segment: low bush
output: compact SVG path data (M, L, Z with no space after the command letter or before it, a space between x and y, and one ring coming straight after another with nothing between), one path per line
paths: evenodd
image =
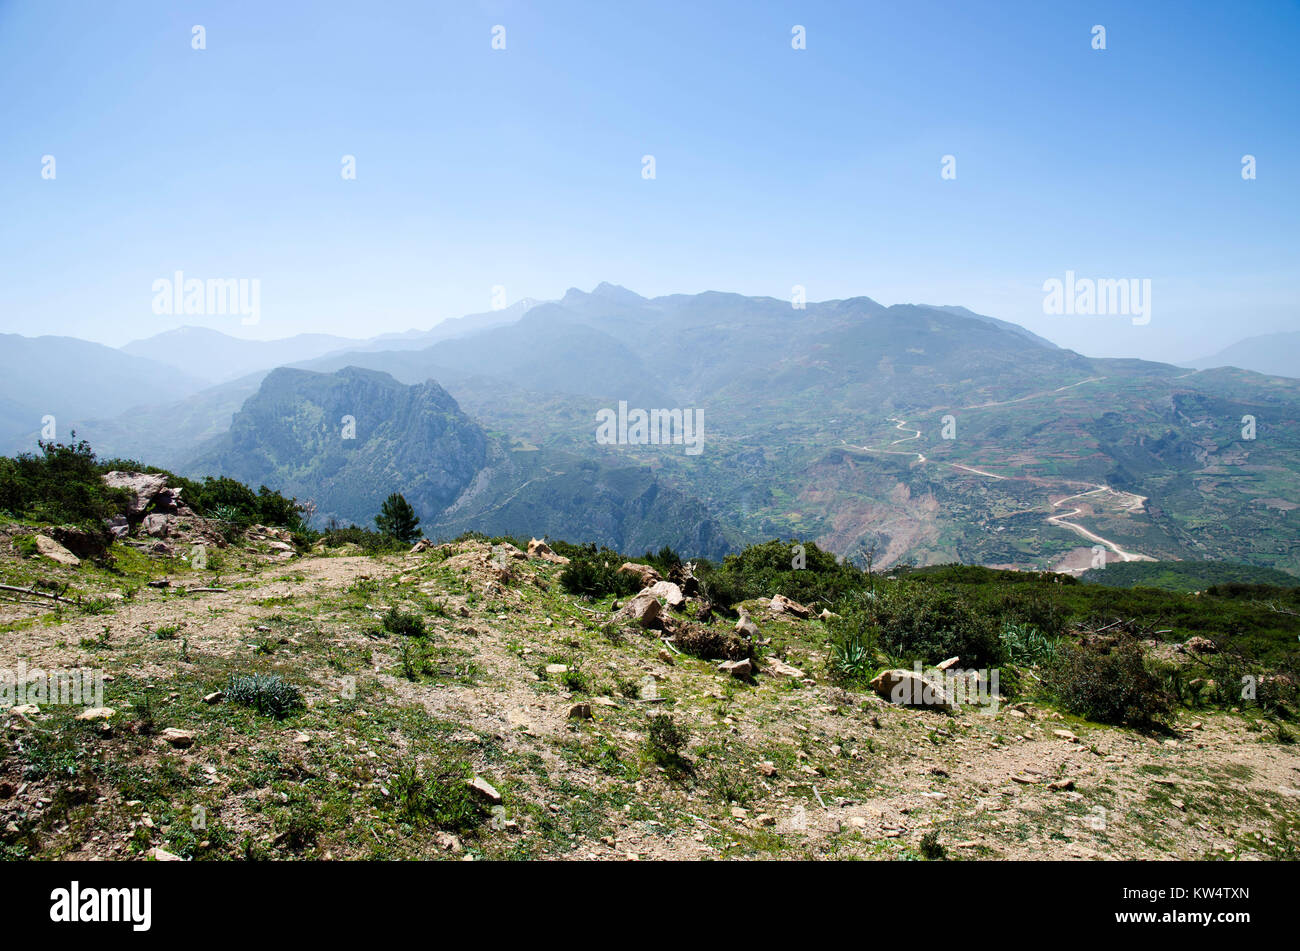
M960 657L962 667L994 667L1005 661L1006 653L1000 635L1000 627L994 615L974 607L958 592L934 586L898 581L879 585L874 597L860 596L849 613L862 612L878 631L878 645L886 653L910 662L937 663L951 656Z
M425 622L423 618L411 612L402 611L393 605L383 616L381 621L384 631L391 634L412 637L423 637L427 632Z
M1093 642L1070 645L1058 651L1055 659L1046 669L1044 684L1069 712L1095 722L1149 729L1164 725L1169 719L1172 708L1171 698L1160 676L1149 667L1140 643L1131 638L1125 638L1115 644Z
M487 818L488 809L469 787L467 781L473 773L463 764L451 763L422 769L413 761L406 761L400 765L391 782L393 800L408 819L418 825L430 824L440 829L459 832L468 832L481 824Z
M642 587L636 576L618 571L623 561L622 556L604 547L598 548L592 543L577 549L570 556L570 562L561 572L559 578L562 587L569 593L597 598L609 595L628 596L636 593Z

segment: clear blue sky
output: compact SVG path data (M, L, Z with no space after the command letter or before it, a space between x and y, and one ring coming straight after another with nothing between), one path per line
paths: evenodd
M362 337L488 309L492 285L504 285L509 299L551 297L607 279L647 295L715 289L785 297L800 283L814 300L867 294L883 302L953 303L1012 320L1085 353L1177 360L1205 354L1248 334L1300 328L1300 6L1292 2L701 2L265 2L0 0L0 332L71 334L117 345L186 322L264 338L313 330ZM173 318L153 314L151 283L182 269L188 276L260 278L262 321L250 329L231 317ZM1072 269L1081 276L1151 278L1153 320L1043 315L1043 282ZM1241 156L1257 156L1258 180L1241 180ZM957 156L957 180L940 180L942 155ZM342 155L356 155L357 181L340 178ZM1093 24L1107 27L1107 51L1090 48ZM791 50L792 25L807 27L807 50ZM207 50L191 50L191 25L205 26ZM493 25L506 26L507 50L490 49ZM642 180L641 155L656 156L657 179ZM42 155L55 155L57 179L41 180Z

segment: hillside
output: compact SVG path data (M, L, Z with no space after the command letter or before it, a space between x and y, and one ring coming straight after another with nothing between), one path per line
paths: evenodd
M916 709L877 694L870 679L900 662L878 653L883 642L857 640L853 589L871 582L809 550L809 572L790 571L781 542L699 575L709 591L735 586L742 617L698 614L706 596L696 592L675 610L676 584L636 598L605 590L585 598L566 592L564 577L582 550L480 538L365 555L355 546L255 525L235 535L195 512L167 516L161 543L134 533L76 564L56 564L29 541L49 528L17 521L0 528L0 580L26 592L0 602L0 627L12 656L45 671L89 666L107 674L94 709L35 700L8 710L0 744L0 854L7 858L316 859L744 859L1295 858L1299 832L1293 789L1300 759L1283 711L1217 695L1190 681L1230 662L1241 632L1271 652L1294 642L1299 621L1244 600L1119 591L1055 578L950 569L901 580L875 579L880 603L904 610L880 629L967 603L1010 625L978 649L1000 652L1002 704ZM1183 685L1166 724L1152 731L1085 719L1036 686L1052 669L1049 652L1101 661L1086 633L1114 610L1134 619L1148 666ZM800 617L769 594L811 592L833 580L842 587L832 605L845 616ZM922 623L907 621L893 650L933 665L952 648ZM194 538L210 539L203 567L192 559ZM694 592L692 577L675 566L673 576Z

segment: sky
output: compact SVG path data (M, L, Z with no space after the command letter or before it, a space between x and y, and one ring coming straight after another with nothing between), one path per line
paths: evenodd
M812 301L867 295L883 303L957 304L1017 323L1084 354L1178 361L1208 355L1245 336L1300 328L1300 4L1293 2L755 2L324 2L0 0L0 333L73 335L115 346L187 323L263 340L312 331L359 337L431 326L444 319L524 297L548 299L607 280L648 296L718 290L786 298L798 284ZM255 325L234 314L160 315L154 283L181 271L187 278L258 280L260 307ZM1150 280L1150 316L1044 313L1045 281L1077 278ZM1242 178L1243 155L1255 156L1256 178ZM344 156L355 156L355 179L342 176ZM793 49L794 27L803 26L807 48ZM504 27L505 49L492 49L495 27ZM1105 26L1105 49L1094 49L1096 25Z

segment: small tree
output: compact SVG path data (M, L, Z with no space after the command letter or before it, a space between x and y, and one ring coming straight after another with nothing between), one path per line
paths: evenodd
M377 529L382 533L393 537L404 543L411 543L420 537L419 525L420 520L407 500L400 493L393 493L382 504L380 513L375 519Z

